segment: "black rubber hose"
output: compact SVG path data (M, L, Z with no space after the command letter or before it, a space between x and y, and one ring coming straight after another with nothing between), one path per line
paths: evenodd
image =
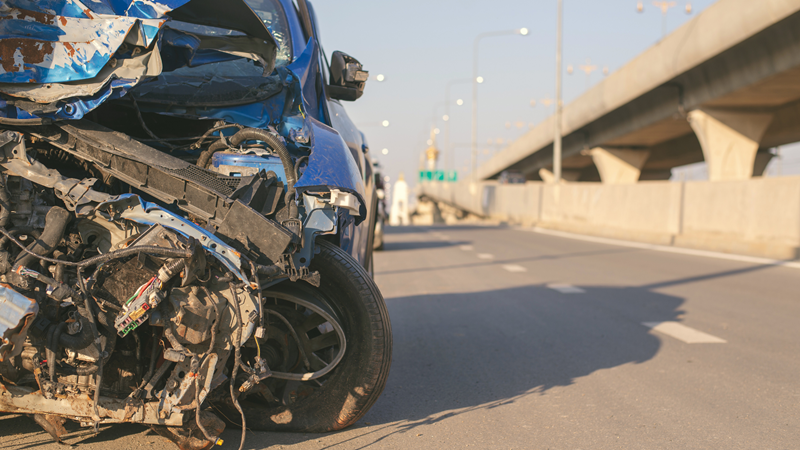
M190 149L196 149L200 148L206 139L208 138L215 132L230 128L237 128L240 130L244 129L244 126L237 124L225 124L223 125L217 126L210 129L205 133L201 137L199 140L190 146Z
M247 128L236 133L230 140L231 145L235 147L243 142L250 140L259 140L268 144L278 155L283 165L287 183L287 187L286 202L289 206L290 218L299 218L298 214L297 207L294 201L295 189L295 185L297 181L297 175L294 163L288 150L278 138L269 132L265 130L253 128Z
M62 347L74 350L81 350L87 348L93 343L94 339L89 321L88 319L80 315L78 320L81 322L81 331L75 335L71 335L61 332L59 337L55 338ZM62 323L59 328L63 325L67 325ZM58 330L55 334L59 334Z
M2 207L2 211L0 211L0 227L6 227L10 219L10 205L11 203L10 196L7 190L4 182L4 178L0 175L0 207Z
M51 382L55 382L56 358L58 335L66 328L67 324L65 323L58 324L60 325L50 327L47 336L46 356L48 365L48 373Z
M46 216L44 229L41 235L27 250L39 256L47 256L53 252L63 237L67 225L72 217L71 213L60 207L52 207ZM35 256L26 251L26 254L20 255L15 262L15 266L28 266L36 260Z
M202 152L196 164L200 168L207 169L210 164L213 154L224 149L229 146L221 139L210 145L209 148Z

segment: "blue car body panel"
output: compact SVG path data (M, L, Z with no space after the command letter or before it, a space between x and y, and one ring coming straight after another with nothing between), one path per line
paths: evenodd
M0 117L15 119L78 120L103 104L128 96L132 92L155 89L143 81L153 79L152 70L167 71L187 66L191 67L239 58L228 53L201 47L199 40L189 34L165 27L170 21L169 13L193 2L187 0L0 0L0 91L5 95L0 100ZM354 194L360 203L360 212L352 214L343 210L340 215L340 245L363 264L367 254L366 232L369 203L369 176L365 159L366 145L361 134L343 112L340 104L327 98L319 43L305 36L298 14L291 0L280 0L286 15L293 57L291 63L272 73L279 75L284 92L262 101L228 106L181 109L179 104L168 107L142 103L141 111L202 119L219 119L249 127L261 128L274 127L285 140L289 149L310 150L310 155L296 187L299 195L304 191L337 190ZM83 83L97 85L87 94L50 99L45 106L30 108L37 102L25 85L35 90L56 86L68 88ZM125 62L132 63L152 51L151 66L139 73L113 71ZM26 100L27 107L11 101L16 98Z

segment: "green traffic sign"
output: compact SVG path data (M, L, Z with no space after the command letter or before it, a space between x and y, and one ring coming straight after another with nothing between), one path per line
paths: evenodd
M458 180L457 171L448 171L436 170L434 171L424 170L419 172L419 181L434 181L455 182Z

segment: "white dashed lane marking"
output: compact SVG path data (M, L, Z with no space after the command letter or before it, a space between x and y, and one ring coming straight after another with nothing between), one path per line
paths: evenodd
M487 260L494 259L494 255L485 253L481 253L476 256L480 259L484 259Z
M475 248L471 245L461 245L460 248L461 250L466 251L471 251Z
M677 322L669 321L663 322L644 322L643 325L656 331L689 344L708 343L726 343L727 341L717 337L694 329Z
M506 271L519 273L526 272L528 270L524 267L519 265L515 265L511 264L512 265L504 265L502 266Z
M568 284L558 283L552 283L547 285L548 288L552 289L564 294L576 294L585 293L585 290Z

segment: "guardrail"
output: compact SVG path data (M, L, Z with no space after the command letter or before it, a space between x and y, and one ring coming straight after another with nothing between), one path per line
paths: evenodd
M800 176L796 177L756 178L750 180L725 182L680 182L656 181L625 185L613 185L597 183L569 183L558 185L535 182L513 185L500 185L492 181L481 182L471 189L468 182L454 183L425 182L419 185L419 194L481 216L522 225L530 225L584 234L676 246L785 259L800 259Z

